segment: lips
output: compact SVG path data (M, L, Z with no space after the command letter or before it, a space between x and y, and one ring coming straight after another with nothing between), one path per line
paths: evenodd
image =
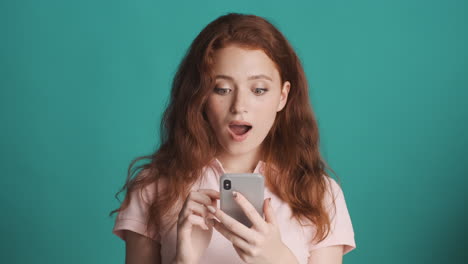
M236 120L229 123L229 128L232 138L236 141L242 141L248 136L249 132L252 128L252 126L250 123L243 121L238 121Z
M233 125L243 125L252 127L252 126L249 122L238 120L233 120L235 121L231 121L229 124L230 126Z
M229 128L235 133L233 134L239 135L239 136L244 134L249 131L252 127L253 126L249 123L244 121L233 121L229 123Z
M228 127L234 132L234 134L238 135L242 135L244 134L252 128L247 126L241 125L232 125Z

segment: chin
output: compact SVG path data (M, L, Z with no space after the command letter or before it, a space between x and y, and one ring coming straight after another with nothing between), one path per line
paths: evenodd
M247 154L253 151L255 151L259 148L260 144L256 144L254 145L250 144L248 147L246 143L245 145L232 146L226 146L225 144L224 148L225 152L230 154L231 155L240 155Z

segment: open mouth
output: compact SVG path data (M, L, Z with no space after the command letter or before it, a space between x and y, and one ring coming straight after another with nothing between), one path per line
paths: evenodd
M252 129L252 126L246 125L229 125L230 130L236 135L239 136L241 136L245 134L251 129Z

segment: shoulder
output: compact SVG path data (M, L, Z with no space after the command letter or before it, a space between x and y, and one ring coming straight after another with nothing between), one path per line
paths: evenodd
M324 240L316 244L310 244L309 251L311 251L320 248L337 245L344 245L344 255L356 247L354 237L354 230L343 192L341 187L336 180L328 176L326 176L327 191L325 192L324 203L325 209L330 219L330 232Z
M325 198L324 200L332 203L338 199L340 199L344 196L342 188L335 179L329 176L325 175L324 176L326 185Z
M330 190L331 191L335 193L341 191L341 187L337 181L333 178L327 175L323 175L323 177L324 177L328 187Z
M161 177L156 177L150 169L142 169L137 175L138 181L142 182L141 186L133 191L132 196L137 198L138 200L143 202L150 205L153 201L155 196L156 190L161 191L166 188L168 184L168 179Z
M343 214L348 214L348 212L344 194L341 185L333 178L329 176L324 175L325 181L325 190L323 196L322 204L327 212L331 220L335 220L335 217L339 217Z

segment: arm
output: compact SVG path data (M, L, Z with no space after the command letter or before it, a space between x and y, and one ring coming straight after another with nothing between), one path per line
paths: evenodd
M160 248L161 248L160 244L147 237L144 236L129 230L125 230L126 252L126 257L125 264L161 264Z
M308 261L308 264L340 264L342 263L343 251L343 245L336 245L334 246L330 246L316 249L311 251L310 254Z

